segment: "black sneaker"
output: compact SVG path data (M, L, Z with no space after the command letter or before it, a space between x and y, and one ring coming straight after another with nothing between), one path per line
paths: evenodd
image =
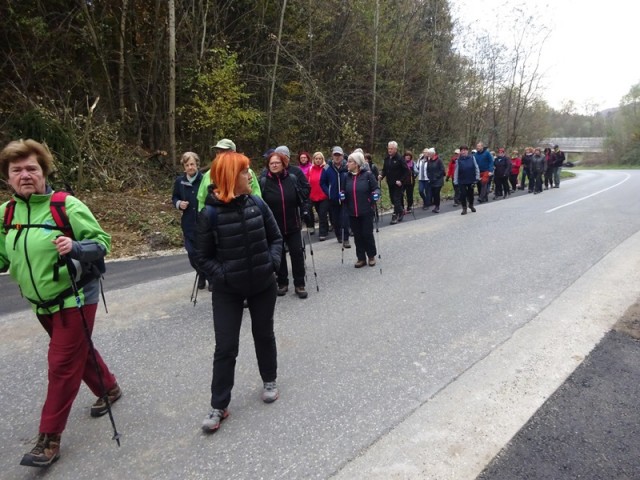
M24 455L19 465L28 466L46 468L59 459L61 434L52 434L40 433L35 446L30 452Z
M95 418L105 415L108 411L107 404L104 397L101 397L92 405L90 415ZM120 388L117 383L107 393L109 404L112 405L121 397L122 393Z
M393 225L398 223L398 218L397 214L393 214L391 220L390 224Z
M202 423L202 428L203 432L208 433L213 433L217 431L220 427L221 422L229 416L228 409L214 409L212 408L209 413L205 418Z

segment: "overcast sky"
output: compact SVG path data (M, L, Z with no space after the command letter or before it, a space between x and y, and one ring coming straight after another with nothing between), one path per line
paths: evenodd
M525 9L545 22L553 30L545 45L541 62L544 70L546 91L544 96L551 107L559 109L564 101L573 100L579 108L588 103L596 103L599 110L617 106L623 96L627 94L632 86L640 82L640 0L451 0L453 16L465 24L471 24L474 30L482 26L495 33L497 25L504 25L505 12L510 11L517 5L523 5ZM527 26L535 30L536 26Z

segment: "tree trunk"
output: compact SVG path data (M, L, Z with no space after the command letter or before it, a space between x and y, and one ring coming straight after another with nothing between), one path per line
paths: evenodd
M169 147L171 158L175 166L177 166L178 158L177 160L175 127L176 101L176 50L175 19L175 0L169 0L169 106L168 111Z
M379 9L380 7L379 0L376 0L376 5L374 25L374 65L373 74L372 97L371 129L370 148L370 152L373 154L375 147L375 137L376 115L377 84L378 51L379 33L378 29L379 25Z
M126 20L128 8L128 0L122 0L122 11L120 25L119 52L118 91L120 118L123 126L126 120L126 106L124 93L125 89L124 83L126 66L125 63L125 46L126 24Z
M278 35L276 42L276 50L271 84L268 107L268 125L266 138L267 142L271 142L271 134L273 111L273 100L275 89L277 66L278 68L280 46L285 13L287 0L283 0L283 4L281 12Z

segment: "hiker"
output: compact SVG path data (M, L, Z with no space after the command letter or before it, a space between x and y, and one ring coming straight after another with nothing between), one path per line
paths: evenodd
M318 217L319 225L319 241L325 241L328 235L329 229L328 217L329 205L329 199L322 189L320 182L322 174L327 167L323 153L319 151L313 154L313 164L309 170L307 177L310 185L310 200L311 208L309 212L312 219L314 209Z
M394 208L391 221L392 225L402 221L404 214L404 210L402 204L402 181L406 175L407 167L405 159L398 152L398 144L394 141L389 141L387 147L387 156L385 156L383 163L383 167L378 178L379 183L386 177L389 190L389 196Z
M308 294L305 288L305 274L304 251L301 232L301 222L300 209L302 200L298 192L298 185L297 174L291 173L285 166L287 162L285 155L276 151L269 157L267 165L268 170L265 176L260 181L262 197L273 213L290 256L294 288L297 296L302 299L307 298ZM288 267L285 253L283 252L277 276L277 296L284 296L288 291L289 280L288 275Z
M331 224L333 227L336 238L343 248L350 248L349 237L349 220L348 216L343 208L343 203L339 195L342 188L341 182L343 177L346 172L346 162L343 162L344 158L344 154L343 150L339 145L332 148L331 162L327 162L328 167L323 170L321 177L320 184L322 189L329 200L329 215Z
M349 155L347 162L347 168L349 173L345 176L341 196L344 200L348 212L356 250L357 261L354 266L360 268L366 265L368 260L369 266L375 266L377 253L373 231L374 209L374 202L380 198L380 190L376 179L370 171L365 170L366 160L361 152L356 151Z
M228 408L234 383L234 375L243 311L243 300L247 299L252 324L251 328L260 375L263 381L262 400L267 404L277 400L279 393L276 385L277 369L277 356L273 317L276 300L276 282L274 273L278 270L282 253L282 237L273 215L261 198L250 194L249 159L245 156L232 151L220 154L214 163L211 172L215 187L205 201L205 208L198 217L196 250L199 268L205 272L213 285L212 301L215 344L211 390L211 409L202 423L202 430L207 433L213 433L219 429L221 421L229 415Z
M198 271L195 256L195 234L198 209L197 195L203 176L199 169L200 158L195 152L186 152L182 155L181 162L184 169L184 173L176 178L174 185L172 196L172 204L182 213L181 220L181 228L183 233L184 245L188 255L189 262L198 274L198 288L203 290L206 286L206 279L204 274Z
M474 186L480 179L480 171L474 156L469 154L468 146L463 145L459 147L460 153L456 163L453 180L454 184L459 186L460 196L460 200L462 207L461 215L467 215L467 206L472 212L476 212L474 205Z
M46 146L29 139L10 142L0 153L0 173L8 182L14 193L12 200L0 206L0 217L4 219L0 237L0 272L10 269L10 276L17 282L24 297L31 302L35 314L50 338L48 349L48 388L41 414L38 438L35 447L23 456L21 466L48 467L59 458L61 436L65 429L73 402L83 380L98 399L89 410L92 417L98 417L108 413L106 398L111 405L121 397L121 391L115 378L97 351L92 352L88 337L92 332L100 293L99 276L91 274L95 262L103 259L110 249L111 237L104 232L87 206L71 195L54 192L47 182L48 175L53 171L53 157ZM70 226L74 238L60 228L61 218ZM73 288L70 273L77 277L77 292ZM72 263L76 271L69 272L67 265ZM53 197L61 198L58 208Z

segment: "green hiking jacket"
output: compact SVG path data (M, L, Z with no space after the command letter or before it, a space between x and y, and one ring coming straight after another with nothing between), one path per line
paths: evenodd
M0 272L9 269L10 276L17 282L23 296L31 301L36 313L53 313L59 310L58 304L43 310L33 305L33 301L40 303L54 299L72 286L66 265L59 266L57 279L54 278L54 268L59 259L59 255L52 241L61 234L60 230L40 227L18 229L11 228L6 234L4 228L0 228ZM87 206L75 197L68 195L65 202L66 212L75 237L70 257L79 262L92 262L104 257L110 250L111 238L101 227ZM27 200L17 195L13 197L16 203L12 224L42 224L55 226L49 203L53 192L49 189L47 194L34 194ZM82 304L98 303L99 287L98 280L94 280L79 291ZM63 308L74 308L76 304L74 295L64 298ZM4 214L8 201L0 206L0 219L4 219Z

